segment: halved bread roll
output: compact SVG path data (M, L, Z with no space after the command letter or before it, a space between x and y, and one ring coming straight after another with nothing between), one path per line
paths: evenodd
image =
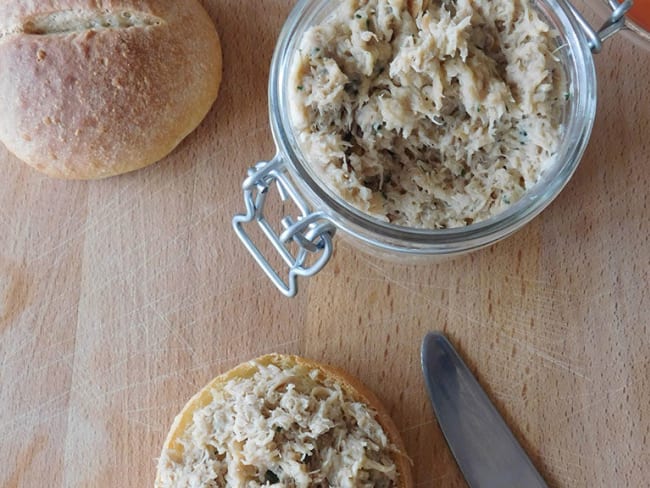
M270 354L240 365L216 378L190 400L175 420L165 442L158 466L155 487L234 487L275 486L298 487L386 487L404 488L413 486L410 464L398 431L385 409L373 393L346 372L296 356Z

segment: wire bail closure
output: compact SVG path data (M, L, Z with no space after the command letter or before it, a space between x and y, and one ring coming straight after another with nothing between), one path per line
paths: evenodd
M626 0L620 4L615 0L608 0L608 4L612 10L612 13L608 20L604 23L598 31L594 30L589 23L579 11L574 7L570 1L567 4L571 12L587 37L589 47L594 54L601 52L603 42L620 31L625 27L625 15L633 5L633 0Z
M277 155L272 161L259 163L248 171L248 176L242 186L247 214L236 214L232 222L235 231L248 250L275 285L286 297L294 297L297 292L297 280L299 276L310 277L318 273L328 263L333 251L332 240L336 227L323 212L313 212L289 179L282 159ZM275 182L282 202L291 199L301 214L295 219L290 216L284 216L281 221L284 230L279 236L264 215L264 209L269 190ZM263 232L289 268L288 280L283 280L252 240L243 225L253 222L257 223ZM298 252L295 257L287 247L287 243L294 241L298 247ZM319 255L311 265L307 265L307 259L313 255Z

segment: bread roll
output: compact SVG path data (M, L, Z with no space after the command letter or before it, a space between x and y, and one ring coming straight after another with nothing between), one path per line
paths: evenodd
M163 158L201 122L216 98L221 78L221 51L219 39L212 21L198 0L107 0L99 2L88 0L6 0L0 6L0 139L12 153L38 170L55 177L75 179L101 178L141 168Z
M308 487L389 487L404 488L413 486L409 462L397 429L379 400L357 380L342 371L295 356L271 354L240 365L216 378L190 400L174 422L165 443L159 463L155 486L159 488L267 486Z

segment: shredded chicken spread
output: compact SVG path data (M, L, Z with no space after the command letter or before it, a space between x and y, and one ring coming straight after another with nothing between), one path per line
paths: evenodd
M564 70L553 52L558 48L553 31L527 0L343 0L330 16L304 34L295 57L289 89L292 124L302 153L326 184L343 199L373 217L402 226L433 229L464 226L494 216L519 199L538 179L555 154L562 130L561 121L567 96Z
M261 365L252 378L231 380L220 391L215 391L212 403L195 412L189 432L180 440L184 448L183 459L178 463L169 452L164 452L161 461L161 487L260 487L264 486L289 487L372 487L385 488L397 486L397 471L391 456L396 451L367 405L353 400L340 386L317 370L310 370L300 365L287 369Z

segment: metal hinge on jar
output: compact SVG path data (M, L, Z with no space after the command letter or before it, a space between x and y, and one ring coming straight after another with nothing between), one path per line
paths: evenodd
M279 290L287 297L294 297L297 292L297 280L298 276L307 277L315 275L324 267L331 257L333 249L332 238L337 228L323 212L312 212L307 204L290 181L282 160L278 156L271 161L259 163L248 171L248 176L243 185L246 214L236 215L233 219L233 228L253 257ZM282 201L291 200L301 214L295 219L289 216L283 217L281 221L284 231L278 235L264 215L265 204L269 191L275 183ZM244 229L244 224L257 223L263 232L289 268L288 277L286 281L280 276ZM294 255L286 245L293 241L297 246L298 252Z
M587 37L589 47L593 53L599 53L602 49L602 43L625 27L625 14L629 11L633 4L633 0L626 0L620 4L617 0L608 0L608 4L612 10L612 13L608 20L604 23L598 31L592 28L588 21L584 17L569 1L567 4L572 14Z

